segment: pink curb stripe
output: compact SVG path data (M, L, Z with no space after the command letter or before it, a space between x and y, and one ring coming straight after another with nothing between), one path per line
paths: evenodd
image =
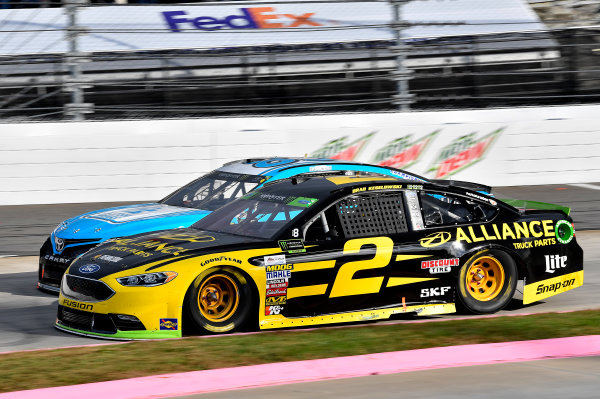
M238 389L333 379L357 377L378 374L388 374L429 369L467 366L557 358L591 356L600 356L600 335L551 339L443 347L313 360L288 362L160 375L105 382L13 392L0 394L0 399L32 399L60 397L62 399L127 399L160 398Z

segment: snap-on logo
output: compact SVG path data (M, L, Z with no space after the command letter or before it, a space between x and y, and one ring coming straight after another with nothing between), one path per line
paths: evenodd
M213 31L223 29L261 29L284 28L292 28L302 26L318 27L323 25L311 19L315 13L310 12L299 15L289 14L277 14L274 7L253 7L251 8L240 8L241 15L229 15L221 18L209 16L188 17L187 11L166 11L162 13L166 23L172 32L181 32L182 30L197 29L208 31Z

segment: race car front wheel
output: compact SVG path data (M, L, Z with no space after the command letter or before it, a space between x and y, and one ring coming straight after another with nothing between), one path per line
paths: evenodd
M207 275L201 275L194 282L186 299L187 312L194 325L202 330L214 333L225 333L238 329L246 323L250 317L253 295L251 287L246 279L241 273L230 270L216 270Z
M459 274L458 288L459 305L469 312L480 314L493 313L503 308L509 303L513 296L516 288L518 275L516 265L513 259L503 251L493 250L487 250L478 253L468 260L462 267Z

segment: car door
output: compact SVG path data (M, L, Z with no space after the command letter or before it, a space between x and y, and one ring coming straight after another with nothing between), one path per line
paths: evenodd
M302 226L303 252L288 255L287 260L293 267L287 291L287 302L282 312L285 317L312 316L361 310L400 306L408 300L404 293L409 285L436 279L424 274L420 267L420 259L428 258L427 251L416 242L410 227L404 190L352 194L344 197L322 211ZM411 290L410 303L420 296L418 286Z

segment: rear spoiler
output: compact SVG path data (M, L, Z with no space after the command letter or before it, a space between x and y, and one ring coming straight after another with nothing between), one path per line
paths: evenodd
M569 216L571 208L559 205L547 203L533 201L512 199L501 199L501 201L516 208L520 210L551 210L562 211L565 215Z
M492 187L485 185L471 182L452 180L433 179L429 181L435 184L444 187L457 187L466 189L491 195Z

